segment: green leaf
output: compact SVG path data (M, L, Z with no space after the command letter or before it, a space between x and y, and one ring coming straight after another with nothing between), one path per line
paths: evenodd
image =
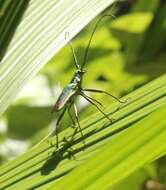
M50 107L28 106L30 107L21 105L20 106L16 106L12 107L8 110L8 137L15 139L22 139L24 140L29 138L43 128L48 125L53 117L51 113L50 115ZM20 117L20 115L24 115L24 117ZM29 130L25 132L25 128ZM36 120L33 119L36 118Z
M131 13L127 15L119 17L119 19L117 19L111 24L112 28L119 30L121 30L130 33L139 34L144 32L147 28L151 22L153 17L153 14L149 12L143 13L144 12L141 12L137 13Z
M144 12L148 12L146 11L154 12L156 11L160 3L160 0L149 0L149 4L145 3L147 2L143 0L138 0L138 1L134 3L132 7L132 11L137 12L141 12L139 11Z
M16 29L27 7L29 2L29 0L14 0L16 1L8 0L1 0L0 5L0 59L1 61L3 57L13 36Z
M86 0L85 1L77 0L79 1L67 0L63 1L57 0L53 1L45 0L47 1L39 0L32 0L29 5L19 26L8 48L8 50L0 64L0 114L2 114L7 107L13 100L24 85L30 79L39 71L41 67L49 61L59 49L63 47L67 42L65 39L65 33L67 30L70 34L70 38L76 35L86 24L107 7L112 4L115 0L94 0L90 1Z
M166 4L163 4L163 6L161 6L159 10L158 9L159 14L157 14L155 19L151 27L151 30L148 31L146 35L142 49L141 55L146 59L149 60L154 58L157 54L161 52L163 46L164 48L166 41L166 20L165 22L166 14Z
M134 171L147 163L152 162L156 157L162 153L166 153L165 141L166 135L166 130L165 128L166 124L166 120L163 119L166 113L166 105L158 110L136 124L132 125L132 127L125 130L118 135L113 139L108 142L103 148L95 154L83 164L64 177L64 179L56 183L48 189L62 189L68 186L73 190L78 189L85 189L89 190L102 189L107 189L109 188ZM155 151L153 147L157 147Z
M165 143L166 133L166 122L165 118L166 110L166 75L164 75L128 95L126 98L130 98L127 103L120 105L118 103L112 104L105 110L115 121L111 124L106 118L102 117L101 113L97 113L86 118L81 121L81 125L85 140L86 146L84 147L81 136L79 132L75 135L73 140L71 139L73 135L73 129L68 128L59 134L60 149L58 150L52 145L56 143L56 138L54 137L36 147L33 148L25 154L6 164L0 168L0 188L4 189L19 190L22 186L22 190L27 189L63 189L66 187L70 187L70 189L106 189L111 187L116 184L121 180L130 175L138 169L160 157L166 153ZM67 142L63 140L65 136Z
M126 62L133 65L135 62L139 60L139 53L142 46L143 41L144 43L144 38L145 32L148 28L151 23L154 16L155 15L151 12L135 12L120 17L113 22L112 21L111 27L115 36L119 36L117 37L126 45L127 43L126 54Z

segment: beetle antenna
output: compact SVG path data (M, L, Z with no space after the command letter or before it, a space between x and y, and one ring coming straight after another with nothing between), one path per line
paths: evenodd
M83 68L87 61L88 54L90 47L90 45L92 41L94 35L98 26L102 20L106 17L115 17L115 16L110 14L106 14L102 16L97 20L97 21L95 25L89 40L88 42L87 49L86 47L85 52L83 62L81 66Z
M65 39L68 40L69 40L69 45L72 52L73 57L75 65L77 69L80 69L80 65L78 63L75 51L74 50L72 42L70 38L69 32L66 32L65 35Z

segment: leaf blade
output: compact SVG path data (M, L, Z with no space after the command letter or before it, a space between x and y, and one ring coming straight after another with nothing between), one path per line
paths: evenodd
M41 67L45 64L53 57L55 53L67 43L64 37L65 32L68 31L71 38L79 32L87 23L108 6L114 2L114 0L106 0L80 1L82 0L74 1L71 0L67 1L47 1L47 6L45 1L39 0L37 1L32 1L27 10L22 21L17 29L17 31L12 41L11 42L7 52L0 64L0 114L2 114L17 94L30 78L31 78L39 71ZM35 12L38 5L38 14Z

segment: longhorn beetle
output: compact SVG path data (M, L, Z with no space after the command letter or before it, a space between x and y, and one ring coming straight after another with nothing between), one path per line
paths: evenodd
M68 32L66 32L65 37L65 38L69 38L69 43L72 53L76 69L76 70L73 77L68 85L63 89L54 106L51 112L58 112L62 110L57 120L55 129L46 137L42 140L42 141L47 138L51 135L56 135L56 145L58 148L58 129L60 122L66 111L68 111L70 118L75 126L75 122L70 111L71 107L74 106L75 117L78 125L78 127L82 137L83 139L83 134L81 128L78 117L78 113L77 108L75 102L76 97L79 95L86 99L89 103L96 107L112 124L112 119L108 117L108 115L99 107L103 105L98 101L96 99L92 98L85 94L85 92L103 93L112 97L121 103L125 103L119 99L106 91L94 89L86 89L82 88L82 79L85 72L84 67L87 61L88 54L91 42L97 28L97 27L101 21L104 17L112 17L112 15L102 15L96 23L89 40L88 43L87 47L85 50L84 58L82 64L79 64L71 41Z

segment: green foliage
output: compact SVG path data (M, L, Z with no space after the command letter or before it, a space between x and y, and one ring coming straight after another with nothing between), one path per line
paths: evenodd
M166 153L165 143L166 132L165 128L166 124L166 120L159 123L163 118L166 113L166 106L162 107L156 112L155 112L131 127L125 130L111 140L106 144L90 158L85 161L87 162L73 170L70 174L65 176L64 179L56 183L47 189L63 189L67 186L73 190L78 189L91 189L89 190L98 189L107 189L116 184L120 180L127 176L141 166L155 159L157 155L164 154ZM149 133L150 125L152 127ZM154 147L158 147L158 148L154 150ZM143 156L147 153L146 157Z
M21 0L15 0L14 2L11 0L1 0L0 3L0 37L1 35L0 42L0 60L2 60L2 59L5 54L8 47L9 43L12 38L15 31L26 9L28 5L29 1L30 0L25 0L19 1Z
M141 13L132 13L122 17L118 19L116 19L116 21L112 23L112 27L116 29L124 31L124 30L128 33L140 34L141 33L145 32L145 31L148 27L150 23L152 20L153 15L150 13L143 13L139 12ZM123 37L124 36L120 37L123 38Z
M129 98L127 103L121 105L104 94L88 94L92 97L102 102L105 107L104 111L116 120L111 124L92 106L77 98L79 116L85 139L86 145L85 150L79 132L74 137L74 141L70 141L74 130L70 128L72 122L66 113L60 127L60 136L61 148L58 152L55 147L55 136L36 148L31 149L21 156L3 165L0 169L0 189L20 190L20 186L24 189L64 189L64 187L71 187L68 189L91 189L134 190L143 189L148 190L147 183L149 179L153 179L160 189L166 182L166 160L164 156L166 152L164 139L166 138L165 124L166 84L166 67L165 42L166 26L165 22L166 4L159 0L151 0L147 3L143 0L138 0L131 3L118 3L117 9L113 10L114 18L104 19L97 30L92 41L86 65L86 72L83 82L83 87L102 89L124 99ZM50 110L63 87L70 81L75 69L71 52L68 45L58 52L67 42L64 37L67 30L72 38L93 18L112 3L112 0L72 1L44 1L40 0L22 1L14 1L6 0L0 2L0 50L0 113L4 112L24 85L40 70L39 74L30 81L13 104L2 116L0 122L0 163L12 158L13 151L15 156L19 154L18 148L23 145L32 146L42 139L55 124L58 113L51 115ZM93 22L72 40L79 63L83 60L84 52L95 22ZM105 13L112 14L112 8L108 8ZM15 139L19 143L14 147ZM143 85L155 78L155 80L145 85ZM63 142L65 136L68 142Z
M22 189L33 189L39 187L46 190L49 185L51 189L62 189L66 186L68 186L72 189L80 189L84 188L95 189L96 187L100 187L104 189L116 184L130 174L146 164L153 161L157 158L166 153L165 144L166 133L165 124L166 120L163 119L166 113L166 103L165 99L166 85L165 86L166 76L164 76L129 94L128 98L130 98L126 104L120 105L117 103L110 105L107 109L107 111L115 120L112 125L106 118L101 117L101 113L97 113L81 121L81 124L85 138L85 149L79 131L72 139L73 130L69 128L60 133L61 148L57 151L53 145L55 142L55 137L32 149L17 159L1 167L0 173L1 179L0 187L3 188L15 189L16 190L22 187ZM66 141L64 141L64 137L66 137Z
M52 58L55 53L67 43L67 40L65 40L65 33L67 30L70 34L71 38L79 32L85 25L105 8L113 3L113 0L103 0L98 3L98 6L93 6L99 1L93 0L92 2L80 0L76 2L71 0L62 2L58 0L54 1L46 1L40 0L38 1L32 0L27 9L21 22L17 28L17 31L14 36L6 53L1 62L0 67L0 114L2 114L7 107L16 96L20 90L28 80L32 78L41 68L45 64ZM10 7L5 11L9 12L11 11ZM12 16L10 21L12 22L12 19L15 15ZM78 13L77 10L81 10ZM87 14L83 14L85 11Z

